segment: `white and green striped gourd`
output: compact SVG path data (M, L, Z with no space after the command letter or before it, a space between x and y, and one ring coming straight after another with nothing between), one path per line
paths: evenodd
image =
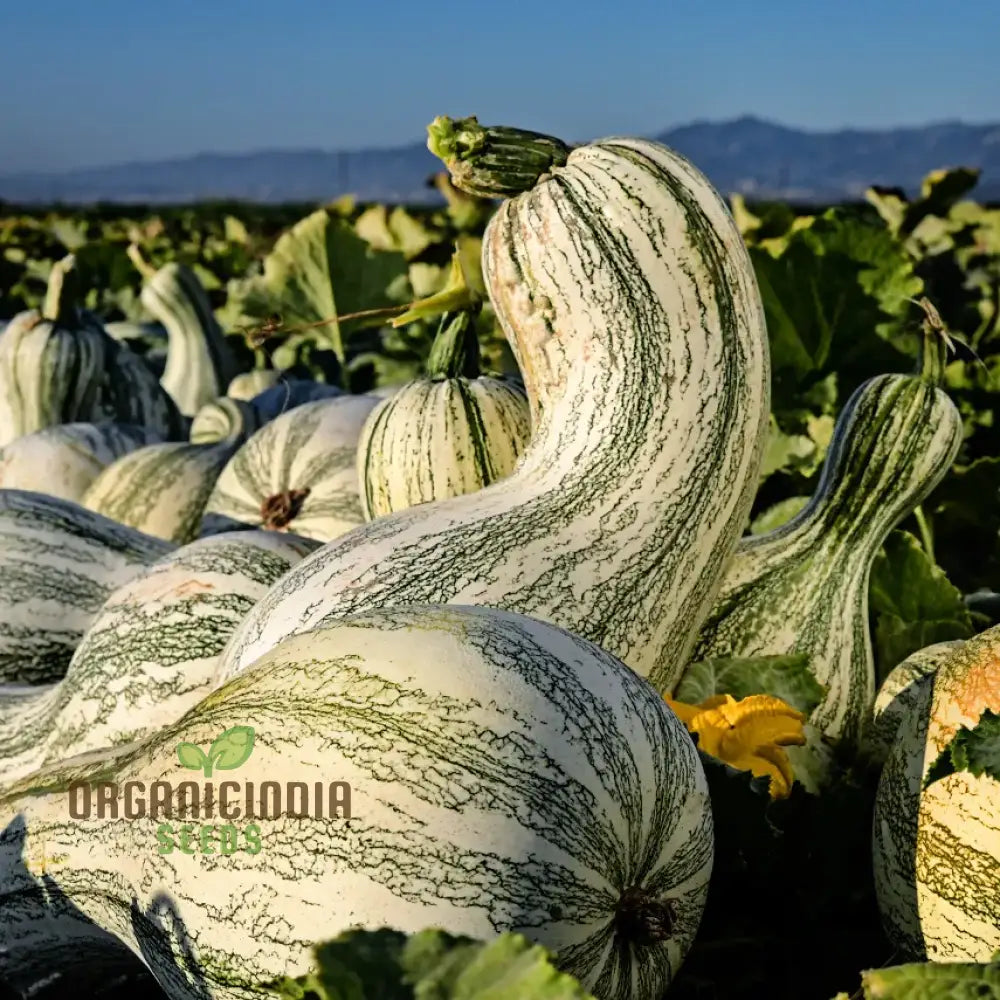
M223 396L204 404L192 420L188 439L194 444L211 444L225 441L242 445L264 422L260 412L247 401Z
M421 503L471 493L509 474L530 439L530 413L527 395L519 379L480 372L478 338L473 315L469 311L443 315L427 364L425 376L410 382L379 404L366 421L358 447L358 474L364 518L368 520Z
M73 299L73 272L75 261L72 255L54 265L43 309L24 311L13 318L0 336L0 447L22 435L60 424L78 422L111 422L145 427L165 441L184 438L187 428L180 412L140 357L110 337L94 317L76 309Z
M826 689L823 699L810 716L810 723L830 738L858 742L867 726L875 696L875 673L868 617L868 593L871 565L890 531L920 503L949 470L963 438L961 414L941 386L946 344L933 330L924 335L919 372L910 375L888 374L869 379L854 392L839 414L815 494L799 513L776 530L743 539L728 567L716 602L698 637L693 659L791 654L807 654L811 672Z
M747 518L757 485L769 413L769 354L763 310L749 254L725 204L706 178L686 160L658 143L640 139L614 138L572 149L564 166L552 167L532 188L502 204L485 229L482 262L489 296L524 379L531 407L532 438L513 474L475 493L420 505L379 518L321 548L275 585L237 631L222 661L220 679L234 675L285 637L364 609L404 603L462 603L501 607L547 620L600 644L664 691L676 685Z
M78 502L103 469L124 455L140 447L160 441L159 435L147 428L109 423L67 423L45 428L16 438L0 449L0 488L43 492L62 499Z
M235 400L248 401L278 383L283 378L281 371L274 369L256 369L246 372L240 373L233 378L226 389L226 396Z
M874 703L870 725L865 738L865 748L871 759L883 765L891 750L902 719L907 715L918 696L921 685L927 683L938 667L963 640L952 640L932 644L914 652L892 669L879 687Z
M0 687L0 784L75 754L131 741L174 722L209 692L217 659L230 633L269 586L320 543L295 536L263 531L246 531L198 540L173 551L109 595L77 647L63 679L4 703Z
M62 678L80 640L110 593L144 572L147 567L174 548L170 543L141 533L70 502L41 493L2 489L0 493L0 683L40 684Z
M85 507L143 532L183 545L198 536L203 510L220 474L239 447L239 439L208 444L174 442L151 445L131 452L107 467L90 486L81 502Z
M155 271L142 260L134 245L129 252L146 277L140 296L142 304L166 328L168 340L166 363L160 382L185 416L193 417L204 404L223 394L237 371L234 358L221 328L216 320L204 288L192 269L174 260Z
M892 945L906 958L936 962L988 962L1000 948L1000 782L986 773L977 776L963 770L929 781L933 765L960 729L974 727L986 709L1000 715L1000 629L999 625L958 644L942 658L936 670L920 681L899 719L897 735L879 780L873 824L873 855L876 894L884 926Z
M312 945L355 926L415 931L431 926L485 940L512 929L550 948L558 964L602 1000L660 1000L692 943L706 898L714 847L707 783L693 741L651 685L599 647L546 623L486 607L415 607L369 612L284 641L242 675L143 741L56 763L3 788L0 797L0 975L20 990L102 954L112 933L146 962L172 1000L235 1000L258 995L259 984L313 970ZM69 788L75 782L140 782L147 803L156 782L210 782L233 827L237 850L221 854L221 819L194 820L194 848L181 849L179 822L148 814L67 819ZM324 793L323 815L246 818L245 799L262 800L264 782L277 782L284 802L291 781L315 803L317 782ZM239 769L216 770L210 778L181 765L178 754L216 759L210 744L236 728ZM349 785L349 819L330 808L329 785ZM201 853L201 827L213 854Z
M370 396L339 394L333 397L302 404L268 422L242 445L222 471L207 502L201 531L206 534L248 525L295 533L323 541L338 537L363 521L356 468L358 442L364 422L378 401Z

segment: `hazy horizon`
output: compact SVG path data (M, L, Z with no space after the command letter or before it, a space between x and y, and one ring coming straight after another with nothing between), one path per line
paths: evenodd
M808 131L913 127L956 121L974 125L1000 120L1000 86L995 73L995 43L1000 34L1000 8L990 0L972 1L955 14L927 3L883 0L876 11L858 0L838 4L773 0L763 9L731 0L704 3L639 0L624 7L587 0L554 0L531 8L529 17L498 20L489 9L443 0L432 8L382 0L349 6L302 0L279 11L256 0L199 5L181 0L166 8L109 0L85 7L65 0L42 0L0 11L0 33L8 42L4 78L17 83L0 92L0 174L56 171L213 154L232 155L267 151L388 149L421 141L426 123L437 114L464 115L549 132L576 141L612 133L650 134L696 122L752 117Z

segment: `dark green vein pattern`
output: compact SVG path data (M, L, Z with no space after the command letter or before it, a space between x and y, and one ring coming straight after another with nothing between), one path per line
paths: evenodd
M4 489L0 491L0 682L42 683L63 677L76 646L110 593L142 573L146 567L175 548L170 543L136 531L71 502L34 492Z
M769 407L769 359L763 312L752 267L738 230L717 192L693 166L660 145L639 140L615 139L573 150L568 163L530 191L501 205L484 237L483 265L490 296L524 376L532 412L532 440L512 475L473 494L417 506L376 519L334 541L296 567L253 610L224 656L228 675L239 671L284 637L360 610L404 603L457 603L505 607L558 624L605 647L664 691L678 681L749 512L757 483Z
M134 897L141 911L165 891L184 925L189 978L202 977L214 998L250 997L250 983L308 969L310 945L353 925L397 927L408 932L431 925L482 938L510 928L544 944L602 1000L659 1000L692 941L704 903L714 850L707 787L692 740L652 687L600 648L552 626L495 609L414 607L375 611L293 638L147 742L86 764L69 761L28 777L0 799L0 856L8 859L0 876L0 928L9 951L0 955L0 972L16 984L38 973L36 950L55 932L43 908L44 890L17 859L44 842L49 856L67 855L47 875L95 922L140 947L127 915ZM262 851L256 855L157 855L153 820L93 820L85 828L67 819L63 794L28 791L97 771L116 780L179 780L174 748L181 739L205 746L222 730L237 724L255 727L255 752L234 776L243 781L350 782L352 818L260 819ZM647 946L621 938L614 911L625 889L635 886L673 905L678 919L668 940ZM184 1000L197 996L159 948L145 942L157 976ZM12 819L21 815L28 837Z
M270 421L243 444L223 470L206 505L202 533L211 533L219 523L239 522L258 526L262 524L261 507L270 497L293 490L310 490L298 513L288 524L286 530L324 542L337 537L363 521L356 468L358 442L364 422L379 400L369 395L340 395L300 405Z
M293 536L261 531L247 531L200 540L177 550L110 595L77 647L64 678L59 683L40 688L32 698L0 699L0 785L43 765L82 752L132 740L176 720L209 689L219 655L233 629L270 585L319 543Z

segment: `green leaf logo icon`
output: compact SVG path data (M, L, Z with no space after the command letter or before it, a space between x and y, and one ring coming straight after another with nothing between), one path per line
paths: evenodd
M187 742L178 743L177 754L181 765L189 769L203 770L205 777L211 777L213 769L228 770L238 768L251 756L254 743L254 729L249 726L235 726L225 731L212 742L207 755L197 745Z

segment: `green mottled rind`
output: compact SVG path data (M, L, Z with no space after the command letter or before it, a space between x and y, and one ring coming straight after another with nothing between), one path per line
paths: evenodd
M159 442L159 435L146 428L115 424L68 423L46 428L14 439L0 450L0 488L43 492L55 497L78 503L102 470L119 458L142 446Z
M170 543L141 533L73 503L40 493L4 489L0 491L0 682L45 683L62 678L78 644L110 593L134 578L174 548Z
M88 489L82 501L85 507L149 534L181 544L188 542L197 536L203 511L220 473L238 446L238 441L213 444L176 443L151 445L132 452L106 468Z
M920 960L987 962L1000 947L1000 780L959 771L922 787L934 762L962 727L973 727L987 708L1000 713L1000 627L995 627L957 645L924 680L920 682L899 723L897 738L880 777L873 824L873 854L876 894L887 935L902 955Z
M714 851L706 778L686 730L653 688L604 650L552 626L491 608L386 608L285 641L244 674L142 743L44 769L6 789L0 808L0 973L19 988L57 967L87 958L88 919L141 953L173 1000L233 1000L257 996L255 984L312 969L311 945L353 926L391 926L410 932L431 926L480 939L515 930L553 950L558 964L601 1000L659 1000L692 942L704 905ZM238 724L254 727L254 752L228 779L350 783L351 818L260 819L262 851L255 855L158 854L154 819L70 819L64 790L75 777L174 782L199 776L180 767L175 748L183 740L205 748L223 731ZM633 886L674 907L676 920L669 939L642 948L623 940L613 920L622 892ZM157 910L156 900L174 932L154 931L141 917ZM44 880L36 875L42 849L49 860Z
M421 503L472 493L510 474L531 437L530 411L526 392L518 380L486 375L475 378L415 379L378 405L365 423L358 448L358 476L365 521Z
M172 261L164 266L142 287L141 300L150 313L166 327L168 339L166 364L160 382L184 415L193 417L204 404L224 394L237 369L223 332L215 319L207 294L194 272L184 265Z
M715 606L702 628L692 659L789 654L807 654L813 674L827 689L824 698L809 720L829 737L857 741L869 720L875 695L875 671L868 620L868 587L871 565L889 532L925 498L950 468L962 440L962 417L945 392L914 375L883 375L865 382L849 399L838 418L816 493L798 515L776 530L742 540L726 572Z
M36 690L31 698L0 699L0 786L44 765L80 753L130 741L173 723L209 691L217 659L233 629L271 584L320 543L276 532L248 531L198 540L164 557L137 578L114 591L100 609L75 652L62 681Z
M530 191L504 203L488 224L483 243L483 270L491 301L524 378L531 409L532 439L513 474L473 494L413 507L370 522L308 557L272 589L242 625L224 657L225 675L235 674L283 638L360 610L403 603L455 603L503 607L558 624L605 647L664 691L676 684L749 513L759 474L769 408L769 359L763 311L749 254L724 202L703 175L677 154L654 142L615 138L573 150L568 161Z
M239 445L249 438L264 422L258 411L248 402L223 396L213 400L205 404L200 408L192 421L188 440L195 444L209 444L223 441Z
M201 532L207 534L244 525L262 526L262 505L271 497L292 490L309 490L296 516L282 529L324 542L337 537L363 522L356 467L358 442L366 418L379 401L372 396L344 394L299 405L266 424L243 444L222 471L206 505Z
M892 747L901 721L908 712L917 696L920 685L925 683L941 663L964 640L952 640L933 644L915 652L899 663L886 677L879 689L874 702L871 723L865 738L866 750L875 761L884 763Z
M72 330L42 319L37 311L26 311L13 318L0 337L0 447L22 435L56 425L75 422L130 424L147 428L167 441L184 437L185 423L173 402L138 355L110 337L96 321L83 316Z

